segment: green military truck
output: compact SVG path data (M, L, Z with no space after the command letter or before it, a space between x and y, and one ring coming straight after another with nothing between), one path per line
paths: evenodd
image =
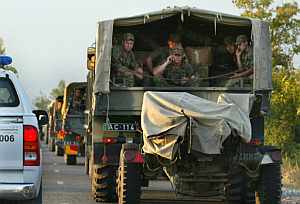
M77 162L77 156L84 155L84 139L83 135L84 131L84 122L85 100L85 96L87 84L86 82L72 82L66 86L64 93L64 102L62 108L62 128L60 132L60 136L59 141L63 146L64 158L67 165L75 165Z
M61 151L56 145L56 139L57 135L61 129L62 122L61 115L61 110L63 102L63 96L59 96L49 104L48 109L49 121L47 129L48 133L47 134L48 140L47 138L48 143L48 147L49 151L54 152L55 150L56 154L57 155L61 155Z
M272 87L271 73L272 69L271 48L268 24L259 20L192 8L175 7L141 15L99 22L96 38L96 47L88 49L87 105L86 118L86 170L91 179L93 196L96 201L118 201L118 203L139 203L142 196L142 186L147 187L150 180L154 180L164 173L175 189L177 199L183 200L190 198L208 201L225 201L230 204L251 203L279 204L281 199L281 154L278 148L264 145L264 117L268 113ZM144 75L144 80L134 87L118 87L111 82L111 49L117 42L116 37L128 32L133 33L135 37L134 51L137 60L146 72L145 60L153 51L166 44L169 34L176 32L181 34L183 47L190 62L198 74L196 85L188 87L161 87L153 86L153 77L150 72ZM215 75L211 51L222 43L224 36L237 36L241 34L247 35L253 47L253 76L249 79L240 79L238 85L231 87L217 86L215 81L230 75Z

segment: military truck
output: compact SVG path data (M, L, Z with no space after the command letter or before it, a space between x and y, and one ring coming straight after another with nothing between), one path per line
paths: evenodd
M60 142L63 144L64 154L64 158L67 165L75 165L77 162L77 155L84 155L84 139L83 135L84 131L84 122L85 100L86 86L87 86L86 82L72 82L66 86L64 93L64 97L62 109L62 125Z
M208 201L213 200L225 201L229 203L255 203L256 199L262 203L280 204L281 190L281 153L279 148L264 145L264 118L269 110L272 86L271 75L272 69L271 48L268 24L260 20L186 7L176 7L136 16L99 22L96 37L96 46L88 49L88 60L86 128L86 170L92 181L92 193L96 201L118 201L118 203L139 203L142 195L142 186L147 187L150 181L165 174L175 189L177 199L191 198ZM169 33L181 33L182 43L189 60L198 74L196 79L199 83L191 87L161 87L153 86L151 72L144 76L144 80L135 87L114 86L111 79L111 49L118 41L118 36L128 32L133 33L135 37L134 54L146 73L145 60L153 51L166 44ZM212 49L221 44L224 36L237 36L241 34L247 35L253 47L253 75L248 85L245 79L240 79L238 86L216 86L214 82L224 77L215 74L211 54Z
M59 96L49 104L48 109L49 121L47 131L48 129L48 135L47 133L48 141L48 145L49 151L54 152L54 150L57 156L62 156L62 149L58 148L60 147L56 145L57 138L56 140L58 134L61 129L62 124L61 111L62 106L63 102L63 96Z

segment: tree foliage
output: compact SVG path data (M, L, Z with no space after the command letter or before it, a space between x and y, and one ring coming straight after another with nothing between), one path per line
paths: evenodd
M299 40L300 30L300 19L296 17L300 12L299 6L296 1L289 3L284 3L281 5L274 8L274 0L233 0L233 3L239 8L245 10L241 15L260 19L266 21L270 23L270 31L272 44L273 58L273 66L281 65L282 66L289 69L293 68L293 60L294 56L300 53L300 44Z
M283 70L273 71L273 82L274 90L272 94L271 107L270 115L267 119L266 124L266 143L276 145L281 147L287 155L292 156L296 154L293 154L300 151L300 146L295 143L295 126L300 124L300 116L299 112L300 106L300 82L299 78L300 76L300 72L288 71Z
M3 39L0 37L0 55L3 55L5 52L5 48Z
M64 95L65 83L65 81L64 80L60 80L57 87L53 89L52 90L50 93L50 98L53 99L54 99L59 96Z
M299 41L300 31L300 20L296 18L300 11L297 2L283 4L274 8L274 0L233 0L233 3L239 8L244 10L242 15L267 21L270 23L270 29L273 57L273 89L271 103L271 110L268 118L267 116L265 132L266 138L266 143L278 146L282 148L284 154L291 158L294 161L299 160L300 145L295 143L295 127L300 124L300 72L294 69L292 61L295 55L300 54L300 45Z
M34 101L34 104L36 108L43 110L47 110L47 108L51 101L47 96L42 93L41 92L40 96L36 97Z
M47 110L48 105L50 104L52 100L56 99L57 96L60 96L64 94L65 85L65 81L64 80L60 80L57 87L52 89L50 93L50 97L46 96L45 94L41 93L40 96L36 97L34 101L34 104L38 109Z

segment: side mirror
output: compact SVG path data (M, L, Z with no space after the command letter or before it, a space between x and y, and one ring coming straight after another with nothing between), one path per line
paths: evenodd
M38 121L38 125L40 126L48 124L49 120L47 112L43 110L34 110L33 112L36 116Z
M93 70L95 69L96 59L96 48L94 47L88 47L87 52L87 69L89 70Z

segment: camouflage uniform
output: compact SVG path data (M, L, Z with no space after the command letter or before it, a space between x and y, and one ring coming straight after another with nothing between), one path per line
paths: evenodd
M242 67L241 65L242 70L243 69L253 69L253 48L249 45L247 49L242 52L240 58ZM231 79L226 83L226 87L241 86L241 79L237 78L235 79ZM253 85L252 84L253 78L251 74L250 76L246 76L242 78L243 80L243 86L249 87ZM239 44L243 41L248 41L247 36L243 35L239 35L237 38L236 43Z
M184 77L189 78L193 76L194 72L194 71L191 65L185 61L184 54L182 48L176 48L174 49L168 49L168 54L164 60L166 60L169 55L172 54L178 53L182 55L182 64L180 65L176 65L173 63L169 64L165 69L161 77L155 77L155 78L154 82L156 86L190 86L191 84L191 80L182 80Z
M135 58L133 51L126 52L123 48L123 47L118 45L112 48L111 66L112 68L112 80L114 83L122 86L131 87L135 85L135 78L133 73L124 73L124 71L128 71L132 70L133 71L138 65ZM133 35L129 33L128 33L124 35L125 40L129 38L127 37L132 37Z

